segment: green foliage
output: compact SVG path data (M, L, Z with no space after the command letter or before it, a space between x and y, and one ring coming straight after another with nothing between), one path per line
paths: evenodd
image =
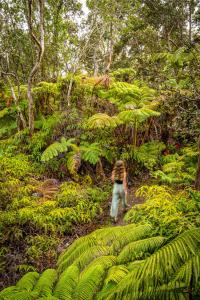
M113 116L111 117L108 115L104 113L97 113L88 119L86 124L85 126L91 129L105 128L106 127L113 128L117 126L121 123L118 117L117 116Z
M164 157L163 156L163 161L162 170L158 170L152 173L153 177L157 178L162 183L172 184L173 183L179 183L190 184L195 181L196 169L197 161L199 153L195 147L189 146L191 147L186 147L182 149L180 154L182 154L183 155L175 154L170 154Z
M143 186L137 190L136 196L143 197L145 198L146 202L141 205L136 205L126 214L125 220L129 222L140 223L146 223L150 224L155 228L156 232L169 236L183 231L192 227L199 226L200 222L200 218L198 217L199 205L200 198L199 197L199 193L191 190L188 190L176 192L168 187L164 186L159 186L154 185L150 186Z
M136 122L142 123L150 117L156 116L160 116L160 113L152 110L148 108L144 107L145 108L134 109L122 111L119 113L118 117L123 123L128 124L133 124Z
M75 139L71 139L67 140L63 137L62 137L60 142L56 142L52 144L47 148L46 149L43 153L41 157L41 159L43 162L47 162L48 161L54 157L56 157L61 153L66 152L69 148L74 146L74 143L73 143Z
M83 160L87 161L92 164L95 165L99 162L101 155L102 157L103 152L99 144L97 143L87 144L89 143L82 143L80 147L81 152L81 156Z
M193 229L186 231L175 238L171 240L167 240L162 237L156 236L152 236L152 229L148 226L143 226L129 225L116 227L99 229L90 234L75 241L60 257L58 261L58 271L50 269L43 272L40 276L36 273L28 273L14 286L3 290L0 294L1 300L10 300L15 295L17 297L23 295L28 289L30 299L32 300L36 297L50 297L47 299L67 299L71 300L106 299L145 299L176 299L181 299L183 293L189 293L195 294L198 290L198 285L200 277L200 263L199 256L200 234L199 229ZM127 240L127 233L132 234L132 241ZM121 247L112 247L113 241Z
M161 153L166 147L164 144L164 143L157 141L151 141L153 142L146 143L142 145L134 151L133 156L135 160L143 165L148 169L151 170L157 166L159 162L160 156L161 158Z

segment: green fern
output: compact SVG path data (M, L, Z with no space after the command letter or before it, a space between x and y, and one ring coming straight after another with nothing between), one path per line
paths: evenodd
M167 242L163 237L151 237L152 231L149 226L143 226L129 225L109 228L103 228L96 231L85 237L79 239L72 244L61 256L58 261L58 271L62 272L57 279L58 272L54 270L46 270L39 278L32 291L29 291L35 283L31 278L38 275L30 273L19 281L16 287L11 287L3 290L0 294L1 299L6 300L13 299L33 299L70 300L74 299L81 300L88 300L92 299L101 300L118 300L125 299L129 300L174 299L184 299L185 294L198 288L200 277L200 257L199 253L200 239L200 229L195 229L187 231L172 240ZM154 186L150 192L153 194L156 190ZM157 191L161 193L162 188L157 187ZM140 193L147 193L144 188ZM123 266L121 262L127 263ZM145 235L150 237L145 239ZM131 262L132 258L136 261ZM137 258L143 259L138 261Z
M74 298L74 296L73 295L78 281L79 269L75 266L71 266L65 270L61 275L55 287L53 295L56 297L60 300L73 300Z
M67 140L63 137L62 137L60 142L56 142L52 144L43 152L41 157L41 161L46 162L53 158L58 156L59 154L67 151L70 147L74 146L74 140L76 139L71 139Z
M143 108L127 110L123 111L118 114L118 117L123 123L128 124L136 122L136 121L140 123L144 122L144 121L150 117L156 116L160 116L160 113L158 112L145 107L143 107Z
M32 290L36 283L39 278L39 274L36 272L30 272L26 274L18 281L18 283L16 285L17 288L20 289L24 289L30 292Z
M75 294L75 299L84 300L90 300L94 299L94 296L98 291L101 287L103 280L106 271L102 265L96 265L95 268L93 268L86 273L84 275L80 280L77 286L77 288Z
M46 296L44 297L52 296L52 292L53 286L55 282L57 277L57 273L56 270L52 269L48 269L43 272L35 286L32 292L33 297L37 297Z
M185 232L153 254L148 258L146 260L142 267L136 270L136 272L132 272L125 278L120 282L113 296L109 299L118 299L123 298L126 294L126 299L140 299L142 294L144 299L148 299L155 292L164 284L170 283L170 280L174 274L174 270L180 269L184 263L188 261L199 250L200 240L200 229L193 229ZM198 264L195 268L195 272L198 272L199 266ZM169 290L169 286L166 284L166 290ZM177 285L176 289L180 288ZM187 285L185 282L185 288Z
M143 257L144 253L150 253L161 246L165 241L166 239L163 237L155 236L157 237L153 237L137 241L132 242L125 246L119 254L117 258L117 262L120 264L122 264L133 261L139 259L140 259Z
M104 113L98 113L94 115L87 120L86 127L90 128L91 129L103 128L108 127L113 128L117 126L121 123L118 117L114 116L110 117L110 116Z
M102 157L103 152L99 144L100 143L91 143L93 144L86 143L82 143L80 147L81 152L81 156L83 160L87 161L92 164L95 165L99 162L101 155Z

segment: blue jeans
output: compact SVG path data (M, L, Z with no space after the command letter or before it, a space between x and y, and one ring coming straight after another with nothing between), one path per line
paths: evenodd
M126 197L123 184L114 183L113 193L110 214L111 217L117 218L118 212L119 201L121 197L122 202L122 205L124 209L127 207Z

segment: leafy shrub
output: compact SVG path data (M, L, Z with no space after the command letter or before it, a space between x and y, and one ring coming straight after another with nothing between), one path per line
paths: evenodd
M199 153L194 145L189 147L186 147L181 150L180 155L178 153L174 154L170 154L168 155L163 157L163 161L162 170L158 170L152 173L153 177L158 178L161 183L165 183L170 184L175 183L179 184L181 183L186 184L190 184L194 182L195 178L197 161Z
M162 186L152 185L154 186L143 186L136 191L136 196L144 197L146 201L142 204L135 205L127 214L125 217L125 221L133 223L147 223L152 225L158 233L163 234L168 236L176 234L181 232L192 227L200 226L199 210L200 194L194 191L190 190L185 190L176 192L168 187Z

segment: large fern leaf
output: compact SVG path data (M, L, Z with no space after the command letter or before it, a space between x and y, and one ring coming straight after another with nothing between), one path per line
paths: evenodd
M102 128L108 127L113 128L117 126L121 123L117 116L113 116L111 117L108 115L104 113L98 113L89 118L86 124L86 128L87 127L91 129Z
M99 144L100 143L93 143L91 144L87 143L83 143L80 147L81 152L81 156L83 160L87 161L92 164L95 165L99 161L102 154L103 153L101 148Z
M74 145L74 140L76 140L72 138L68 140L67 140L63 137L62 137L60 142L56 142L52 144L48 147L45 150L42 154L41 159L41 161L46 162L53 158L58 156L61 153L65 152L71 147Z
M26 274L18 281L18 283L16 285L17 288L22 290L22 289L24 290L31 291L33 288L35 284L39 278L39 274L36 272L30 272Z
M38 297L38 298L42 296L52 296L52 292L53 286L55 282L57 277L57 273L56 270L52 269L48 269L43 272L35 286L32 292L33 297Z
M153 237L137 241L132 242L125 246L119 254L117 258L117 262L121 264L124 263L139 259L140 259L143 257L144 253L151 253L155 250L159 248L166 240L164 237L162 237L156 236L158 237Z
M90 300L94 299L94 296L101 287L101 285L103 282L106 271L102 265L96 265L95 268L90 269L89 271L84 274L80 280L77 287L75 294L75 299L84 300Z
M71 266L65 270L61 275L55 287L53 295L59 299L60 300L72 300L74 299L73 295L78 281L79 269L75 266Z

